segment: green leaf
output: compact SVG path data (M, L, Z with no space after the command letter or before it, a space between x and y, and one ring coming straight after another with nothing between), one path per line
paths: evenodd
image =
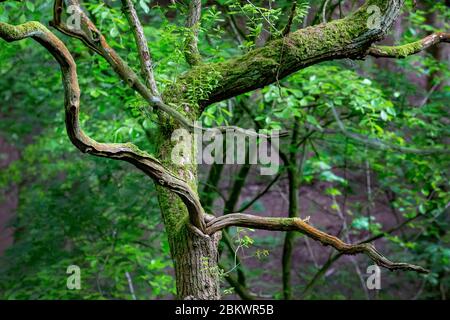
M29 1L28 0L25 4L29 11L34 12L35 10L35 5L31 2Z

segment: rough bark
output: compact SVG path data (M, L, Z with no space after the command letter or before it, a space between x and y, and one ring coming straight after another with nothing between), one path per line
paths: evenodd
M198 103L203 108L213 103L227 99L272 84L297 71L319 62L344 58L361 58L367 56L367 50L373 43L382 39L398 15L404 0L369 0L359 10L345 18L295 31L282 38L271 41L263 47L255 49L246 54L224 62L199 65L180 77L172 90L178 91L179 96L185 96L187 90L191 91L195 89L192 84L197 83L201 86L210 88L207 94L192 102ZM379 28L368 28L368 21L371 16L367 9L372 5L377 5L381 11Z
M348 255L363 254L367 256L378 265L391 270L408 270L420 273L429 273L429 270L419 266L407 263L392 262L384 256L371 244L352 244L346 243L334 236L326 233L314 227L305 220L298 218L281 218L263 217L246 214L237 213L227 215L213 219L207 223L207 233L212 234L230 226L237 226L249 228L254 228L263 230L280 231L297 231L317 241L326 246L331 246L340 252Z

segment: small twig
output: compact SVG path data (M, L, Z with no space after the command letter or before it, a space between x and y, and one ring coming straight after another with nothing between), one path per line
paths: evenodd
M332 104L329 104L337 124L342 134L352 139L360 142L368 146L369 146L384 150L387 149L391 149L406 153L421 154L425 155L434 154L446 154L450 153L450 149L435 149L429 148L425 149L421 149L406 147L401 146L377 139L365 137L356 133L350 132L346 129L337 112L335 108ZM327 132L326 130L315 129L320 131Z
M239 212L243 212L247 210L249 208L258 200L267 193L274 184L278 181L281 176L281 173L280 173L276 175L274 179L261 191L250 201L244 205L239 209Z

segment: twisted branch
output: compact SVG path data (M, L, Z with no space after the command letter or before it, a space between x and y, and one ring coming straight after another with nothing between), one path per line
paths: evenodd
M430 35L422 39L415 42L399 46L377 46L375 45L369 48L367 54L374 57L395 58L404 58L411 55L418 53L426 49L439 43L450 43L450 33L439 32Z
M79 117L80 92L75 62L64 43L39 22L28 22L18 26L14 26L0 21L0 38L10 42L16 41L31 37L47 49L53 55L60 65L62 74L65 96L64 102L65 106L65 120L67 133L72 143L82 152L101 157L126 161L140 169L160 185L166 187L180 197L188 209L191 223L200 230L205 230L204 213L196 193L192 191L188 184L163 167L161 163L149 154L141 150L136 146L130 143L100 143L86 135L80 126Z
M297 231L321 243L326 246L331 246L340 252L347 255L364 254L377 264L390 270L409 270L421 273L428 273L429 271L419 266L406 263L400 263L392 262L375 249L373 245L368 243L352 244L348 244L336 237L319 230L309 224L300 218L275 218L263 217L246 214L235 213L222 216L214 219L208 222L206 230L207 234L213 234L220 230L230 226L235 226L276 231Z

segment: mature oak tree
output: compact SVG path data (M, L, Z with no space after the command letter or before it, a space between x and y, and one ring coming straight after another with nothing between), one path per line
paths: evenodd
M309 222L298 218L270 218L238 213L232 213L216 217L205 211L200 201L197 189L197 167L190 164L176 164L171 161L172 142L171 136L175 129L184 128L192 135L195 128L195 122L209 105L271 84L293 73L323 61L342 59L362 59L368 56L402 58L419 52L441 42L449 42L450 34L433 34L417 42L397 47L376 46L399 16L404 0L369 0L353 13L344 18L295 31L291 30L291 19L280 37L243 55L218 63L205 63L198 48L198 37L202 8L201 0L190 0L185 26L191 30L185 44L185 58L191 67L189 71L180 75L172 86L160 92L155 79L151 56L141 23L131 0L122 0L122 8L134 35L140 59L141 75L135 73L108 43L100 31L82 8L78 0L55 0L52 27L69 36L81 40L87 47L103 57L122 80L143 97L158 115L161 123L159 134L155 139L158 151L156 155L151 155L132 144L103 143L95 141L81 129L79 120L80 104L80 94L75 61L63 42L51 31L39 22L29 22L16 26L0 22L0 37L9 42L32 38L48 50L60 64L65 92L65 117L67 133L71 141L81 152L96 156L126 161L140 169L157 184L158 198L175 268L178 299L219 299L218 246L222 229L233 226L289 232L297 231L327 246L332 246L342 254L365 254L377 264L391 270L410 270L418 272L428 272L423 268L412 264L391 262L368 243L349 244L312 226ZM80 18L80 29L75 29L63 22L64 7L72 6ZM376 28L367 22L374 17L370 6L376 6L380 9ZM202 96L192 96L191 91L202 90ZM240 130L232 126L222 130Z

